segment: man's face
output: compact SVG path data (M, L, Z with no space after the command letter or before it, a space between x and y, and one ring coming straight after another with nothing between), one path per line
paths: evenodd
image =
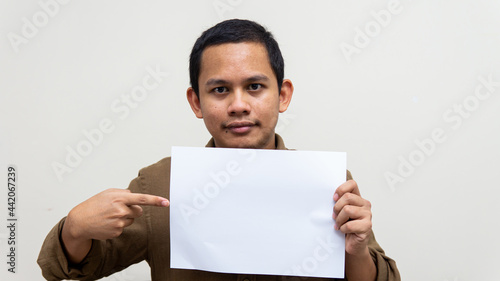
M278 88L277 79L271 67L265 47L258 43L249 42L245 43L228 43L206 48L202 55L199 79L199 100L192 89L188 89L188 99L193 110L198 118L203 118L207 129L213 137L217 147L249 148L275 148L275 127L277 123L279 113L285 111L288 106L293 90L293 86L289 80L284 81L281 93Z

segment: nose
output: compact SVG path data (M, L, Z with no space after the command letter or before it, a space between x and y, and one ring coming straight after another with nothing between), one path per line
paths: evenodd
M249 114L251 109L250 104L248 100L248 95L245 91L241 90L235 90L231 95L230 103L228 107L228 114L231 116L247 115Z

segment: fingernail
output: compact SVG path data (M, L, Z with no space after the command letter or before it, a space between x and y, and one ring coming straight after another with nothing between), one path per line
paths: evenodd
M334 220L335 219L336 219L337 216L335 212L334 211L332 216Z
M169 201L167 200L165 200L161 202L161 205L165 207L168 207L169 205Z
M339 196L336 192L333 197L333 200L336 202L339 198Z
M334 228L335 230L339 230L338 226L336 225L338 224L334 224Z

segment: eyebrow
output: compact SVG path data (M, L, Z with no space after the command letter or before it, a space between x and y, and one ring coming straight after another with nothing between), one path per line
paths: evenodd
M224 84L228 84L229 82L225 80L221 79L212 79L214 78L210 79L204 84L207 86L217 85Z
M255 75L250 77L245 80L246 83L249 83L261 81L269 81L269 78L265 75ZM213 79L209 79L205 84L205 86L209 86L225 84L230 84L230 82L226 80L222 79L211 78Z
M269 78L265 75L264 75L260 74L262 75L257 75L250 77L244 81L248 82L246 83L250 82L267 81L269 81Z

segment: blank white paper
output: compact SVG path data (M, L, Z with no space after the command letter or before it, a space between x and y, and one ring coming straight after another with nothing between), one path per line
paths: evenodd
M336 188L346 180L346 154L342 152L333 152L208 148L172 147L170 199L171 268L192 269L228 273L284 275L338 278L344 278L345 240L344 234L333 229L333 195Z

